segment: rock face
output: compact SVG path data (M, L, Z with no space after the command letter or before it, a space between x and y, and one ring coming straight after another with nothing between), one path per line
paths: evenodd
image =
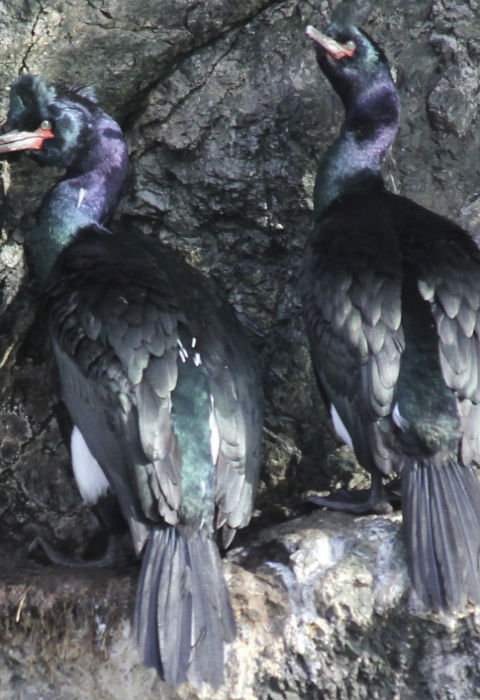
M0 700L92 700L138 700L194 700L198 698L213 700L342 700L379 698L383 700L476 699L480 680L480 618L477 611L460 620L425 617L411 599L404 564L399 515L357 518L330 513L298 518L265 530L249 540L247 546L232 550L225 564L225 573L232 595L239 630L238 637L226 652L226 684L215 694L208 687L198 692L184 685L176 693L160 682L153 672L142 667L132 643L130 622L137 570L68 570L26 562L11 567L11 558L2 557L2 581L0 589Z
M476 614L456 622L425 619L409 600L397 517L356 519L324 514L289 521L304 493L363 479L347 449L338 447L322 407L310 367L296 285L302 251L312 226L311 199L316 166L343 119L339 103L320 73L304 29L308 22L322 27L337 2L298 0L161 0L9 0L0 4L0 112L5 115L9 85L21 69L44 74L49 80L74 85L95 85L101 106L121 122L130 144L131 175L113 226L131 226L159 237L219 282L248 329L262 368L267 404L263 474L254 521L226 564L239 624L239 638L227 652L228 679L218 698L291 698L468 699L478 696L479 656ZM35 302L22 243L41 197L59 175L21 159L2 170L2 235L0 253L0 385L0 596L1 606L0 698L191 698L197 697L189 688L173 694L140 665L129 637L136 569L120 572L68 572L30 559L25 546L37 535L62 541L71 550L80 549L95 526L72 484L68 455L54 421L34 317ZM384 171L390 187L443 214L460 221L475 234L480 230L478 96L480 81L480 5L476 0L419 2L377 0L366 28L384 47L396 71L403 111L400 130Z

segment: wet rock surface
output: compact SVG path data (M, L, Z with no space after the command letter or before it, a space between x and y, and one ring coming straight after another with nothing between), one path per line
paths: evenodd
M308 357L296 284L303 247L312 227L311 198L317 162L336 133L342 117L340 105L316 66L314 51L303 30L309 22L321 27L337 2L192 0L9 0L0 5L0 114L5 116L9 85L22 69L44 74L52 82L95 86L102 107L117 118L126 132L131 154L131 175L112 227L132 227L158 237L218 282L247 328L259 358L267 400L263 470L255 517L226 566L239 624L239 638L227 653L227 683L218 698L454 698L469 700L478 692L478 651L475 615L447 624L418 615L408 598L397 517L357 519L327 514L292 520L305 493L364 481L348 450L338 447L318 395ZM40 331L34 324L35 294L22 244L41 198L59 175L21 158L2 166L0 274L0 489L1 615L0 698L25 698L197 697L189 688L174 695L139 664L129 634L137 569L71 572L37 562L26 549L38 534L78 552L95 531L96 523L81 503L71 476L68 456L53 415L41 353ZM396 73L403 109L400 130L384 170L389 187L461 223L475 234L480 231L478 95L480 80L480 4L476 2L378 0L365 27L385 49Z

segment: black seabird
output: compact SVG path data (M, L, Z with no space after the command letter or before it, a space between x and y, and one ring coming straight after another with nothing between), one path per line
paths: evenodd
M342 4L324 35L311 26L306 31L317 43L318 64L341 99L346 113L339 137L328 149L319 168L314 192L315 226L305 252L301 280L301 291L313 363L319 385L339 436L352 447L360 463L371 473L372 485L366 502L347 494L314 499L320 505L353 512L388 512L391 507L384 492L383 478L395 474L401 475L403 514L409 570L413 585L422 602L436 610L461 610L470 602L480 604L480 486L471 465L480 459L480 253L469 234L450 221L385 189L380 170L381 162L396 133L400 111L399 100L385 54L367 34L356 27L347 3Z
M223 682L223 645L235 637L235 624L216 539L219 530L227 547L237 529L249 523L259 473L262 397L252 352L230 307L224 302L214 284L157 241L126 230L112 234L104 226L117 201L127 171L127 148L120 126L99 108L90 92L59 89L38 76L24 74L12 84L6 134L0 137L0 153L27 150L40 164L65 167L65 175L44 198L29 242L36 274L44 289L43 305L49 352L60 395L72 420L71 450L74 472L83 498L90 504L111 488L130 528L136 552L144 554L136 599L135 624L138 647L146 665L155 667L162 678L175 687L186 680L197 686L207 682L216 688Z

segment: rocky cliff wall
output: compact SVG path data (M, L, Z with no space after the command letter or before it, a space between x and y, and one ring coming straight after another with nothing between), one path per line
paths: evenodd
M44 74L50 81L95 86L102 107L121 122L130 145L131 173L113 226L131 226L162 239L219 282L248 329L259 358L267 400L263 472L254 520L226 565L240 626L239 639L228 653L229 680L218 698L289 698L470 699L477 694L479 649L475 614L460 622L429 620L416 613L406 585L398 517L359 520L323 513L295 520L303 494L341 484L364 482L348 450L338 446L321 405L309 363L296 285L301 254L312 224L311 197L317 162L336 133L342 117L339 102L317 69L314 52L303 30L308 22L322 26L336 3L327 1L215 0L5 0L0 6L0 113L5 114L9 85L22 69ZM3 165L0 328L0 492L1 606L0 698L75 698L196 697L189 688L174 696L140 666L129 637L136 569L99 574L67 572L32 560L26 546L38 533L76 550L81 548L96 526L73 485L67 453L54 420L35 326L31 328L35 303L22 244L41 197L58 176L20 158L12 166ZM480 74L480 4L477 0L377 1L365 28L383 45L395 70L403 107L400 132L384 167L389 187L480 232L478 97Z

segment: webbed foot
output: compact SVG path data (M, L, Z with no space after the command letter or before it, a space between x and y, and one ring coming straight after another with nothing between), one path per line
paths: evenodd
M366 514L387 514L393 512L393 507L390 499L379 475L373 473L370 489L354 490L342 489L325 497L313 496L308 497L306 501L318 507L323 507L333 510L344 512L348 512L359 515Z
M306 501L318 507L324 507L333 510L344 512L350 512L354 514L385 514L393 512L393 507L387 499L372 499L371 494L371 489L350 491L346 489L342 489L325 497L313 496L308 497Z
M121 537L115 534L110 534L107 540L107 544L103 554L94 558L89 558L81 556L70 556L54 547L41 537L36 537L28 547L28 552L33 552L37 549L40 548L51 563L68 567L123 567L130 563L129 558L121 541Z

